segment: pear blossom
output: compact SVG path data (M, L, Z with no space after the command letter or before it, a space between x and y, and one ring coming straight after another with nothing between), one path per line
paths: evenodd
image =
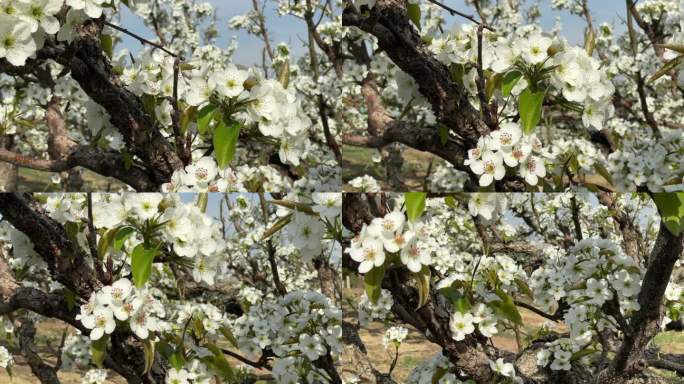
M465 340L465 336L474 332L475 328L473 324L473 316L469 313L464 314L460 312L456 312L451 315L449 326L452 333L452 338L457 341Z
M31 35L31 25L28 23L14 17L4 14L0 14L0 58L4 58L11 64L15 66L23 66L29 56L33 55L36 51L37 47L35 42Z

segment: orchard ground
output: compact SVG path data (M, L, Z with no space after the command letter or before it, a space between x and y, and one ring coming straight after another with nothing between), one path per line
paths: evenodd
M342 175L344 183L343 190L348 191L355 190L347 183L351 180L359 176L369 175L376 179L380 183L383 190L390 190L391 188L386 181L385 170L381 162L375 162L371 159L379 154L378 149L357 147L347 145L342 147L343 160L342 171ZM401 175L407 190L411 190L422 189L428 169L430 163L432 160L432 173L440 163L444 165L445 161L431 154L405 147L402 150L403 163Z
M441 350L439 346L426 340L424 335L411 326L404 324L391 324L403 326L409 330L408 335L400 347L398 361L392 376L399 383L405 382L413 369L423 361L432 357ZM368 351L368 355L374 367L386 374L394 357L394 351L386 350L383 345L382 341L385 331L389 326L385 327L381 322L372 322L369 327L360 329L359 334ZM663 353L684 353L684 332L669 331L660 333L655 337L654 342ZM343 308L344 320L357 324L356 312L349 307L349 301L353 302L363 294L363 288L351 288L344 291L345 298ZM519 308L525 326L524 333L529 334L534 333L545 323L545 319L523 308ZM491 338L496 347L513 352L518 352L515 336L510 330ZM672 380L672 384L681 383L681 378L677 378L673 372L651 369L663 377ZM562 323L554 329L560 332L567 330ZM350 367L343 367L344 372L354 373Z

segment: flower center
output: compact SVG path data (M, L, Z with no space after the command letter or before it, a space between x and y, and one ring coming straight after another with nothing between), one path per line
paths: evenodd
M195 175L197 179L204 180L208 177L208 172L206 169L202 168L198 168L195 172Z

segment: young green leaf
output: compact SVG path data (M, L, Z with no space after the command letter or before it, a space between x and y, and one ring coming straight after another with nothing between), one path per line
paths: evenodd
M495 311L505 318L520 326L523 326L522 318L516 306L512 297L503 291L498 288L495 292L497 296L501 297L501 301L494 301L489 303L494 307Z
M144 374L147 374L150 370L152 366L154 361L155 349L155 343L150 338L143 340L143 347L145 364L144 369Z
M211 364L217 373L224 378L227 379L227 382L231 383L235 381L235 373L232 367L225 357L225 356L219 347L214 344L209 343L207 347L214 355L212 361L211 359Z
M523 74L519 71L515 70L506 73L501 82L502 93L504 97L508 97L515 86L521 78Z
M102 49L107 56L111 59L113 54L113 40L111 35L107 34L102 34L100 37Z
M384 276L385 270L384 264L383 266L373 268L368 272L364 276L364 281L366 293L371 303L375 304L379 298L381 294L381 283Z
M661 218L664 224L669 231L676 236L680 234L684 228L684 192L679 192L675 193L654 193L652 196L655 203L658 208Z
M216 107L210 104L201 108L197 113L197 129L200 134L205 134L207 130L209 124L213 118Z
M405 203L407 216L410 221L414 221L416 219L421 216L425 208L426 192L406 192L404 195L405 199Z
M185 135L190 122L196 119L197 111L197 107L193 106L189 106L189 107L185 109L181 116L180 123L180 130L181 134Z
M145 248L144 244L139 244L134 249L131 255L131 270L134 283L137 288L141 288L149 279L151 272L153 260L157 252L157 248Z
M99 258L103 258L113 241L118 228L109 228L100 238L97 247Z
M236 122L229 122L227 125L223 120L216 128L214 132L213 142L214 148L214 155L217 161L218 166L222 169L226 168L232 160L234 156L241 126L241 124Z
M519 110L521 123L525 134L531 134L535 129L541 118L543 100L546 92L542 91L533 92L529 87L523 91L519 97Z
M112 247L114 251L120 251L123 247L125 240L135 231L134 227L126 226L118 229L115 234L113 239L113 243Z
M108 339L108 335L103 335L100 339L91 341L90 348L91 358L93 363L99 368L101 368L105 358L106 354L106 350Z
M413 276L416 281L416 287L418 291L419 297L418 309L422 307L426 304L429 299L430 287L430 282L431 272L428 266L424 265L420 271L416 273L413 273Z
M676 57L665 64L653 75L649 78L648 83L651 83L655 81L666 74L674 69L681 64L684 60L684 54Z
M445 125L439 125L438 128L438 133L440 138L440 142L443 146L447 144L449 136L449 131L450 129Z
M410 19L416 26L419 30L420 28L421 12L420 5L418 4L407 4L407 12Z

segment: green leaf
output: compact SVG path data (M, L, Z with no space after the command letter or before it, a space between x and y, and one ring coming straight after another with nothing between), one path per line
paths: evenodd
M280 67L279 70L278 76L278 80L285 89L287 89L289 85L290 75L290 68L289 61L284 61Z
M435 370L431 379L431 384L438 384L441 378L445 376L448 371L446 368L438 366Z
M588 55L592 57L596 42L596 38L594 30L588 27L585 31L585 37L584 48Z
M668 230L677 237L684 229L684 192L678 192L676 193L656 193L652 194L653 199L660 213L661 219Z
M64 297L67 304L67 309L71 311L72 310L76 307L76 294L68 288L64 288L63 291Z
M148 94L143 94L142 98L143 104L143 108L146 113L155 120L156 120L156 114L155 110L156 106L156 100L155 96Z
M522 292L531 299L535 299L532 291L527 283L523 280L519 278L515 278L514 281L519 290Z
M449 137L449 133L450 129L445 125L440 124L438 127L438 133L440 138L440 142L443 146L446 145Z
M205 134L207 130L209 124L213 118L216 107L210 104L203 107L198 111L197 116L197 129L200 134Z
M78 247L78 241L77 236L79 232L79 227L78 223L69 221L64 224L68 239L70 240L72 247Z
M493 95L495 90L501 87L502 78L501 74L494 73L488 77L486 81L485 90L486 96L486 100L489 101Z
M234 335L229 327L224 325L219 329L221 333L235 348L239 348L238 345L237 341Z
M430 282L431 272L428 266L424 265L420 271L416 273L413 273L413 276L416 281L416 287L418 291L419 297L419 301L417 309L421 308L426 304L429 299L430 287Z
M120 251L123 247L125 240L135 231L134 227L126 226L118 229L115 234L113 239L113 243L112 247L114 251Z
M207 347L214 355L211 361L211 365L219 375L228 380L228 382L235 382L235 375L234 371L232 367L225 357L222 351L214 344L208 344Z
M410 19L417 27L419 30L420 28L421 12L420 5L418 4L407 4L407 12Z
M529 87L523 91L519 97L519 111L523 130L525 134L531 134L535 129L541 118L543 100L546 92L542 91L533 92Z
M655 44L659 47L667 49L672 50L679 53L684 54L684 45L668 44Z
M130 153L125 150L123 151L122 151L121 155L123 159L124 165L124 170L128 171L129 170L133 164L133 157Z
M599 163L596 163L594 167L598 174L599 173L609 184L613 185L613 181L610 172L606 169L604 165Z
M427 194L424 192L407 192L404 194L405 200L406 211L409 221L413 221L421 216L425 208L425 200Z
M507 73L503 78L501 84L502 93L504 97L508 97L515 86L522 77L522 73L516 70Z
M241 128L241 124L236 122L231 122L228 124L222 121L216 128L214 132L213 142L214 148L214 155L220 168L222 169L226 168L233 158L235 154L235 151L239 134Z
M100 237L97 248L99 258L103 258L111 244L112 244L113 240L118 228L114 227L109 229Z
M669 72L675 68L683 62L684 62L684 55L680 55L664 64L658 71L649 78L648 83L652 83Z
M143 341L143 347L145 363L144 370L144 374L147 374L150 370L152 366L154 361L155 351L155 345L153 341L149 338L144 340Z
M101 368L106 355L106 350L108 338L108 335L103 335L100 339L91 341L90 348L91 358L93 363L99 368Z
M139 244L134 249L131 256L131 271L133 276L133 280L137 288L141 288L149 279L151 272L153 261L158 249L153 248L151 249L145 248L144 244Z
M501 301L494 301L489 303L494 309L498 314L507 319L520 326L523 326L522 318L514 302L512 297L500 289L495 290L495 294L501 298Z
M451 302L454 310L461 313L465 313L470 310L471 306L472 306L468 297L463 294L459 291L457 282L453 282L450 286L439 289L440 294L441 294Z
M200 211L204 213L206 212L208 201L208 193L206 192L202 192L198 194L197 198L197 202L196 204Z
M189 107L185 109L181 116L180 125L180 130L182 135L185 135L190 122L196 119L197 111L197 107L193 106L189 106Z
M268 238L276 233L287 225L291 221L293 214L289 214L281 218L271 227L267 230L266 230L262 236L261 241L262 241Z
M102 34L100 37L101 45L103 50L107 56L111 59L113 55L113 40L111 35L106 34Z
M182 354L178 351L176 351L169 356L168 360L170 365L177 370L178 370L182 369L185 364L185 360Z
M585 356L587 356L593 354L597 352L597 350L591 348L587 348L578 351L572 354L570 361L573 362L578 360Z
M383 264L382 266L373 268L368 272L364 276L364 282L366 293L371 303L376 304L381 294L382 289L381 284L385 271L385 267Z

